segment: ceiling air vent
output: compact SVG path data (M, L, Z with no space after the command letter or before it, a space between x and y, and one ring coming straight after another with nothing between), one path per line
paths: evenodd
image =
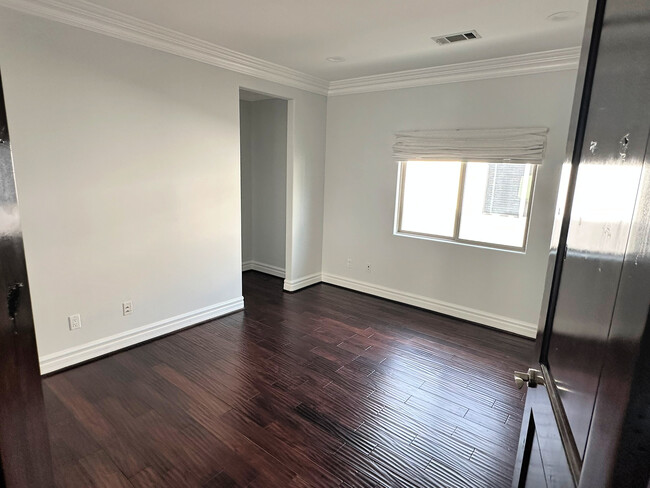
M431 38L439 45L444 45L462 41L477 39L481 37L476 30L469 31L453 34L443 36L433 37Z

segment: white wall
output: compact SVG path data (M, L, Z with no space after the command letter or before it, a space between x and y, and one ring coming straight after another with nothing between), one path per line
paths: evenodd
M240 130L241 200L242 242L241 241L242 257L242 262L245 263L252 261L253 257L253 228L252 215L253 209L252 176L251 139L252 135L251 112L251 102L240 100Z
M576 71L552 73L333 97L328 98L323 266L323 280L534 337L541 304L560 168L564 156ZM527 253L521 254L449 243L394 236L393 229L396 193L397 165L391 158L393 135L397 130L417 129L526 127L549 126L547 156L538 173L533 203ZM370 274L365 270L368 262L373 266ZM353 261L351 269L346 266L348 257Z
M250 206L250 215L242 215L242 226L250 224L250 231L243 231L243 238L249 240L242 248L250 251L248 259L243 258L243 262L248 264L250 268L284 277L285 269L287 159L287 101L278 99L269 99L250 102L242 101L241 142L249 147L242 149L242 208Z
M241 307L239 86L291 99L291 211L296 224L290 230L291 260L287 265L289 283L321 270L321 259L326 101L324 97L228 71L78 29L0 8L0 58L13 150L39 351L44 371L50 371L171 330ZM67 315L81 313L83 327L75 332L68 331ZM121 316L121 301L132 299L135 312L126 318Z
M560 163L563 158L575 73L565 72L327 98L31 16L0 7L0 62L9 120L39 349L44 371L51 371L241 307L241 223L239 117L239 88L243 88L288 99L287 252L285 289L293 290L319 280L322 268L326 280L524 333L537 322ZM392 236L397 167L389 158L393 134L399 128L498 127L541 124L550 127L548 156L538 175L528 251L525 255ZM68 331L67 315L81 313L83 329ZM122 318L121 301L133 300L134 314ZM366 262L374 266L371 274L364 272ZM324 170L327 128L327 175ZM352 257L352 268L346 268L347 257Z

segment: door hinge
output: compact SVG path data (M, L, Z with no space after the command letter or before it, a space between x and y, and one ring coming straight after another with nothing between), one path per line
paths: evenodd
M518 389L521 389L526 382L529 387L535 387L538 385L545 385L544 377L541 371L529 368L527 372L522 372L514 371L514 377L515 383Z

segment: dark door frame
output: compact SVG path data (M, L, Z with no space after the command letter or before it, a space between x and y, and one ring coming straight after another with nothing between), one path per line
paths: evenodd
M8 488L44 488L53 486L52 465L34 327L14 176L14 172L2 83L0 78L0 211L3 215L0 226L0 318L0 486Z

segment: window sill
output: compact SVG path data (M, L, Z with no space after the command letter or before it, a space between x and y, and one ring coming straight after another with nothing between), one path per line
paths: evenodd
M393 235L399 237L404 237L450 244L474 248L497 251L505 252L523 255L526 255L526 248L517 248L506 246L492 245L492 244L467 241L448 238L431 236L423 234L418 234L399 231L394 231Z

